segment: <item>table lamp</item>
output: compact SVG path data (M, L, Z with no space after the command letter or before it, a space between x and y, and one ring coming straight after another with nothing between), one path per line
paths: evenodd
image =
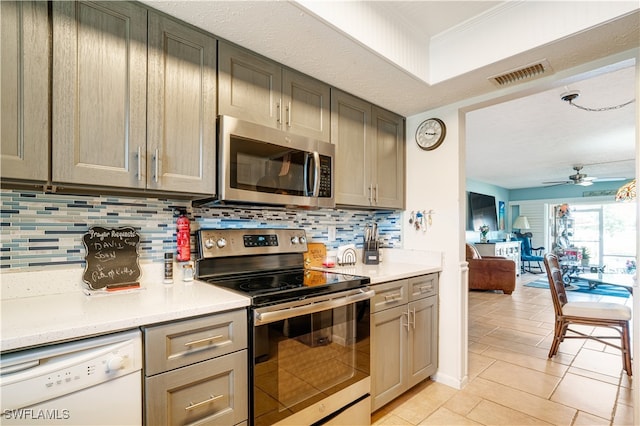
M518 236L522 235L521 231L524 230L530 229L530 225L527 217L525 216L518 216L513 223L512 227L516 236ZM518 232L515 231L517 228Z

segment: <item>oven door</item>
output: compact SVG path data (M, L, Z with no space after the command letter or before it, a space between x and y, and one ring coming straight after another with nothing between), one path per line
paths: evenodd
M370 424L370 403L368 398L370 390L370 316L369 303L375 292L367 287L315 298L267 307L254 309L254 330L252 353L252 417L254 425L289 424L311 424L326 421L344 412L356 411L363 413L364 419L351 419L349 424ZM367 405L367 410L349 410L357 404Z

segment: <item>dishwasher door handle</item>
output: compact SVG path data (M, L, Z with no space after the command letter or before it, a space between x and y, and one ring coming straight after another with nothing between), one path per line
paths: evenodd
M360 289L356 292L344 292L323 297L311 299L308 303L301 302L296 305L289 307L290 303L281 309L265 308L269 310L263 311L256 309L254 316L254 321L255 325L261 325L302 315L328 310L366 300L370 299L375 295L375 291L370 289Z

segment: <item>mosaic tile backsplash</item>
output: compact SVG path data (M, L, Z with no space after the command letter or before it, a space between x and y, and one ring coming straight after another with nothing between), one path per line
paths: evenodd
M401 248L401 212L357 210L301 210L272 207L240 207L236 206L192 207L188 201L145 198L97 196L62 195L2 189L0 193L1 236L0 267L4 270L20 270L31 267L42 267L68 265L84 265L85 249L81 239L91 226L116 227L132 226L140 235L139 254L141 261L161 262L165 252L175 251L176 218L183 208L192 221L192 250L195 230L199 228L241 228L272 227L301 228L306 230L309 241L325 243L329 249L335 249L340 245L352 243L362 247L362 236L365 225L375 221L378 225L383 247ZM336 227L336 240L329 242L329 226Z

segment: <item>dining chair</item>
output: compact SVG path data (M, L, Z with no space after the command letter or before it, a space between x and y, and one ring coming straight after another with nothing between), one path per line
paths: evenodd
M590 302L582 301L572 302L568 300L562 277L562 271L559 264L558 257L554 254L549 253L544 255L544 262L547 274L553 302L555 315L554 337L548 356L550 358L557 354L560 343L569 338L578 338L591 339L620 350L622 354L623 368L630 377L632 374L630 344L629 321L631 317L631 309L627 306L622 304L605 302ZM606 327L616 330L620 335L620 346L604 340L605 339L618 339L618 336L598 336L584 333L568 328L572 325L579 325L597 327ZM567 336L567 331L575 334Z

